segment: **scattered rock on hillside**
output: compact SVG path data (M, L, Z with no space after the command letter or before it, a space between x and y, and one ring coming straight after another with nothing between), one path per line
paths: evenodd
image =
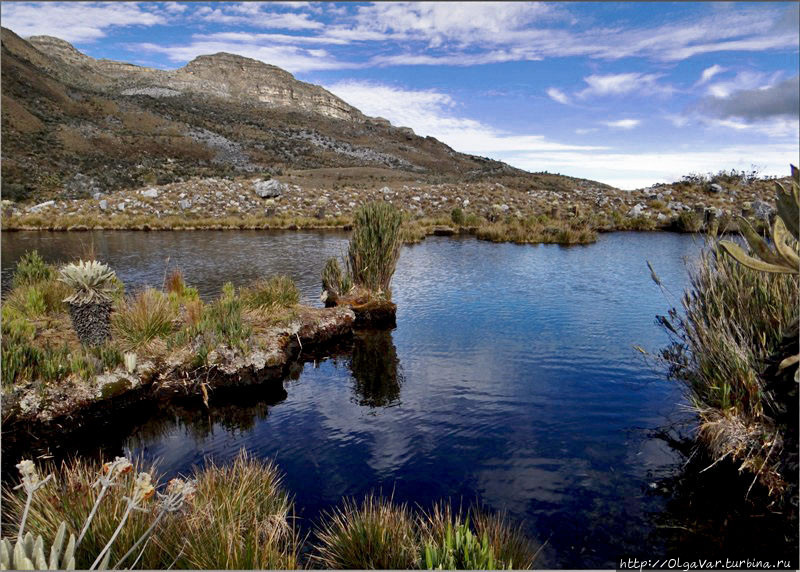
M288 190L288 184L282 183L275 179L271 179L266 181L257 181L253 183L253 187L257 195L262 198L276 198Z

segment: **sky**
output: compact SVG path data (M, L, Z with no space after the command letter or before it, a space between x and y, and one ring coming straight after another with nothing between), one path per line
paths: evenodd
M592 179L628 189L677 180L688 174L733 169L783 176L800 160L800 3L694 3L394 2L360 3L277 2L32 3L3 1L0 8L1 23L23 37L45 34L63 38L91 57L114 59L162 69L177 69L201 54L227 52L254 58L290 71L300 80L321 85L367 114L387 118L395 125L412 127L417 134L436 137L456 150L497 159L530 171L545 171Z

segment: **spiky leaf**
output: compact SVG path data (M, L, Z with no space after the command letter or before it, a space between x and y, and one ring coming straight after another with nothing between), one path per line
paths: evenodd
M740 263L752 269L765 272L778 273L790 273L790 269L786 266L767 263L763 261L752 257L745 253L743 249L737 244L727 241L721 241L720 246L730 255ZM798 272L794 269L794 273Z
M784 261L784 263L788 268L794 271L790 273L796 273L800 272L800 258L797 253L795 248L791 246L789 241L792 240L783 222L780 218L775 221L773 229L773 237L776 249L778 253Z

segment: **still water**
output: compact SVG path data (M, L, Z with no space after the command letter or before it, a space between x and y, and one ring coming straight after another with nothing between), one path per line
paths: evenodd
M615 567L618 555L653 556L675 548L666 529L682 526L682 516L670 514L670 484L685 460L654 434L659 430L685 424L687 417L679 389L632 347L636 344L654 352L667 341L653 319L668 310L687 284L686 260L696 256L701 244L690 236L659 233L618 233L601 236L595 245L575 247L494 244L467 238L429 238L402 251L393 283L393 297L398 306L396 330L359 333L346 353L301 366L279 391L261 391L220 399L209 411L176 406L147 409L80 447L104 447L107 456L127 451L155 460L168 475L188 471L209 456L224 463L243 448L260 457L274 458L286 475L286 485L295 495L298 514L306 524L346 495L360 497L374 489L425 507L443 497L505 511L534 537L545 544L539 567ZM343 251L348 235L339 233L188 232L2 233L2 268L4 289L16 261L26 249L36 248L48 260L70 259L92 243L98 258L109 263L131 290L146 284L161 285L166 269L177 267L205 298L217 295L226 280L241 285L260 276L286 272L296 280L306 302L319 305L319 275L326 259ZM652 261L668 292L662 292L651 279L645 261ZM716 554L723 548L703 544L695 542ZM750 535L748 523L737 534Z

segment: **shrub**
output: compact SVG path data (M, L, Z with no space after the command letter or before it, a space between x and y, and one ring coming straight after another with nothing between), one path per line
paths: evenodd
M44 261L36 250L25 253L19 261L16 268L12 281L13 288L17 288L21 286L34 284L43 281L52 279L55 274L54 269Z
M469 518L465 521L454 527L448 521L444 535L440 538L425 543L423 567L430 570L498 570L495 560L494 551L488 540L488 535L484 534L480 539L473 533L469 526Z
M456 207L451 210L451 219L454 224L459 226L463 225L465 221L465 217L463 212L461 208Z
M420 559L419 544L412 515L406 504L395 505L390 499L369 495L359 504L352 500L345 500L342 506L327 513L316 533L318 541L313 558L328 568L339 569L402 569L417 568Z
M111 301L111 293L113 289L113 282L116 277L115 273L105 264L93 260L87 262L81 261L64 266L59 273L59 280L75 291L66 301L72 304L86 304Z
M114 314L112 318L115 334L121 341L126 349L139 349L155 339L165 337L171 333L173 327L172 322L176 315L175 311L168 298L164 293L152 288L148 288L138 293L131 301L122 305Z
M382 202L372 202L361 207L354 212L353 232L349 243L348 254L348 268L354 284L362 287L380 296L390 297L389 285L396 266L402 244L401 237L402 213L390 203Z
M253 309L286 308L298 305L300 298L300 294L294 282L289 276L281 275L259 280L239 292L246 307Z

